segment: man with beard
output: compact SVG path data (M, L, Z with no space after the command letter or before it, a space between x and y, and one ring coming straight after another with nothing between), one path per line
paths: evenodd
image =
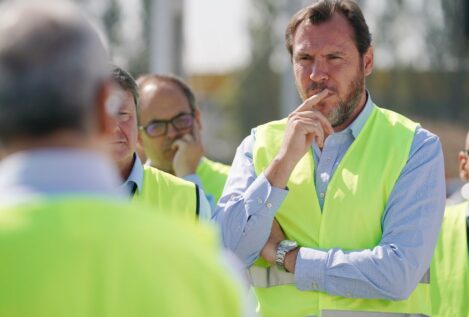
M121 186L123 191L129 195L133 202L141 202L150 206L155 210L163 210L190 219L195 219L196 215L200 219L207 220L211 219L211 208L202 190L194 184L149 166L143 166L136 152L138 133L138 119L139 96L137 84L131 75L120 67L115 66L113 70L113 78L117 84L117 89L113 96L121 101L114 127L111 142L113 157L118 167L123 182Z
M192 182L203 188L211 205L215 206L220 197L229 172L229 166L212 161L205 157L201 134L202 125L201 118L201 113L196 104L194 93L187 84L177 77L166 75L147 74L140 77L137 80L141 97L140 117L141 121L141 133L140 142L149 161L149 165Z
M224 243L240 257L249 268L262 316L388 316L431 315L428 287L428 270L441 223L445 198L443 156L438 138L404 116L376 106L365 86L365 77L371 74L374 59L369 30L360 8L351 0L323 0L302 9L293 16L286 30L286 44L291 57L297 89L304 101L287 118L257 126L238 148L226 186L214 218L221 223Z

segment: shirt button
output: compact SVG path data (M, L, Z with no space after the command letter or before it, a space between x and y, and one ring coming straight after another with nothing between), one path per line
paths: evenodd
M269 202L266 204L267 208L270 208L268 209L272 208L272 203Z
M263 200L259 198L258 197L257 202L260 206L263 202Z
M320 197L323 198L324 198L325 194L324 193L320 193Z
M315 289L319 288L318 287L316 282L313 282L312 284L312 288Z

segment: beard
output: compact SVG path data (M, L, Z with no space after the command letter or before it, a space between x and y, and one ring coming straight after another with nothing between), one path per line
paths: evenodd
M339 97L339 101L337 105L331 110L329 114L324 114L330 123L334 128L339 126L346 122L351 116L354 112L357 107L360 100L361 95L364 90L364 74L363 67L359 67L357 70L357 74L350 83L347 88L346 94L344 98ZM307 89L306 91L315 91L316 93L328 88L334 91L337 91L328 87L327 87L326 83L312 83ZM303 97L303 101L309 97L306 94Z
M358 74L350 84L347 90L347 94L344 99L339 99L339 103L330 113L327 117L328 120L334 128L339 126L346 122L351 116L354 112L357 107L360 100L361 94L364 88L364 80L363 75Z

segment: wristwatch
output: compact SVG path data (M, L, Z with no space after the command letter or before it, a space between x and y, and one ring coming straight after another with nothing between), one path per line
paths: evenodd
M278 244L276 252L276 264L278 269L282 271L286 271L284 264L286 254L290 251L291 251L298 247L298 245L295 241L289 240L283 240Z

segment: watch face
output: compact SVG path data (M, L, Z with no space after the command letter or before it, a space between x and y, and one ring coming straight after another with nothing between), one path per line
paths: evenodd
M289 249L292 248L292 249L297 247L297 243L294 241L288 240L284 240L280 242L280 245L281 247Z

